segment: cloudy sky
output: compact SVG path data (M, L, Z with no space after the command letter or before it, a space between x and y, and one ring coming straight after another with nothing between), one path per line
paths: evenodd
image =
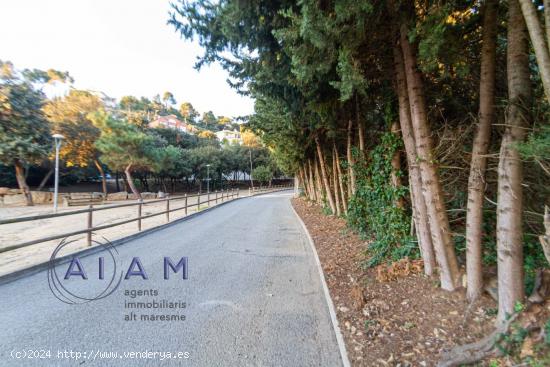
M216 115L239 116L253 112L253 101L236 94L226 83L227 73L216 65L204 68L199 72L192 68L196 58L201 52L200 47L195 43L181 39L171 26L166 25L169 8L169 0L2 0L0 15L0 59L12 61L16 68L56 69L69 72L75 80L75 87L105 92L109 96L119 98L124 95L146 96L150 98L165 91L172 91L178 103L189 101L201 112L212 110Z

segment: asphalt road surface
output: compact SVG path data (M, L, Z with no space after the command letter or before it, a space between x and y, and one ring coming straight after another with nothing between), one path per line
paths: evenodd
M117 272L125 275L134 257L138 257L148 280L138 275L122 280L118 288L105 298L81 304L65 304L55 297L49 287L47 270L0 286L0 366L326 366L341 366L342 362L314 257L305 234L291 208L289 192L283 192L238 200L117 247L119 268ZM113 273L113 264L108 252L80 258L88 280L76 275L64 280L69 264L58 265L57 271L66 289L79 296L97 295ZM183 255L188 258L188 279L184 280L181 272L170 271L170 279L164 280L164 257L169 257L175 265ZM100 255L104 257L104 280L98 279ZM129 302L145 304L144 308L135 309ZM132 298L132 291L143 293ZM167 301L178 307L169 309ZM154 302L167 307L154 307ZM159 319L164 314L170 321ZM151 319L142 320L144 314Z

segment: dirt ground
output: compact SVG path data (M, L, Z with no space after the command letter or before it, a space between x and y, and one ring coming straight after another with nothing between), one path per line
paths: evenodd
M440 289L437 279L424 276L420 261L403 261L390 268L362 269L367 243L349 230L343 219L327 216L322 213L321 208L300 198L293 200L293 205L305 223L315 243L345 339L349 357L353 366L435 366L443 349L476 341L493 330L496 305L487 295L470 308L463 290L450 293Z

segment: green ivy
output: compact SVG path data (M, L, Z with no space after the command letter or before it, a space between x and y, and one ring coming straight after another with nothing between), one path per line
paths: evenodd
M395 203L408 195L408 189L404 187L394 187L391 183L391 176L392 170L391 161L395 152L401 148L401 140L392 133L386 133L382 135L380 144L370 151L368 157L362 158L355 151L356 161L354 165L357 179L357 189L355 195L350 199L347 218L348 224L362 235L374 238L368 249L369 260L366 265L370 267L378 264L385 260L397 260L406 256L413 258L418 256L418 250L413 237L410 234L410 214L403 208L396 207ZM401 175L401 171L396 174Z

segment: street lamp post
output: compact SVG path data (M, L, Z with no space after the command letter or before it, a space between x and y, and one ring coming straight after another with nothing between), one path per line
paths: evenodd
M59 151L61 144L61 143L64 138L64 136L60 134L55 134L51 136L54 138L55 146L55 166L54 189L54 213L58 212L57 211L58 203L58 197L59 175Z
M211 192L210 191L209 182L210 182L209 173L209 169L211 165L209 164L206 165L207 169L207 193Z
M253 165L252 160L251 149L249 149L249 153L250 167L250 172L249 179L250 177L251 188L254 189L253 177L252 176Z

